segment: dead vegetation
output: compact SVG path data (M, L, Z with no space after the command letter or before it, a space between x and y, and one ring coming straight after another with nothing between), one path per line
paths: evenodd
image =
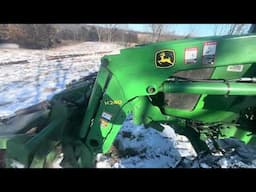
M32 49L47 49L61 46L71 44L87 41L111 42L115 42L128 47L133 44L148 43L154 41L165 40L178 39L183 37L179 36L166 30L166 25L160 24L162 25L152 24L152 32L140 32L136 31L128 30L128 28L120 28L120 26L116 24L99 24L95 25L81 24L0 24L0 43L14 43L19 45L20 47Z

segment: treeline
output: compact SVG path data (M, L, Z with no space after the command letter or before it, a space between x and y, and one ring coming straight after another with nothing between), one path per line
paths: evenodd
M16 43L25 48L38 49L46 49L54 47L61 45L64 41L89 41L118 42L126 44L129 43L138 43L138 36L136 32L123 30L119 29L116 27L85 25L76 25L79 27L69 27L72 26L77 26L75 25L71 25L68 27L64 27L60 24L0 24L0 43L3 42Z
M35 49L46 49L54 46L58 41L56 38L56 29L52 26L49 24L1 24L0 27L0 42L16 43L20 45L21 47Z
M92 41L113 42L125 42L134 43L138 42L138 40L137 33L132 31L127 31L120 29L116 27L109 27L108 27L107 23L106 26L97 26L87 25L79 26L75 28L69 27L65 27L64 29L60 29L58 33L56 35L57 38L65 40L86 41ZM57 26L61 24L59 24L55 25L56 28L60 28Z

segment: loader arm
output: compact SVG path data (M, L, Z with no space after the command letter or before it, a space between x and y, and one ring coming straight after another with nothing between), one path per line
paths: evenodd
M96 154L108 151L116 137L127 115L132 114L134 123L148 125L158 128L159 123L167 123L173 126L177 132L186 135L190 140L197 152L208 150L207 146L204 141L209 138L214 139L235 137L247 143L255 143L255 136L256 130L253 126L255 121L256 93L256 35L250 35L215 37L197 38L162 42L143 45L121 50L120 54L104 56L101 61L101 66L95 81L85 81L75 88L68 89L53 98L49 123L47 127L41 130L31 137L26 136L25 140L17 137L9 140L7 144L7 150L10 158L24 162L30 167L38 156L39 145L42 149L41 158L50 153L51 146L46 147L46 143L58 142L65 146L64 153L65 157L73 156L74 167L93 167ZM63 102L64 97L79 104L75 106L67 102ZM18 148L22 148L26 153L20 154ZM27 156L21 160L20 156Z

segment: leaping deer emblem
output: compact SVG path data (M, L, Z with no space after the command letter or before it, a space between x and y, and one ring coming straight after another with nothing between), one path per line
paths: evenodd
M163 63L167 63L172 64L170 55L168 58L165 53L166 52L162 52L161 54L160 52L160 60L158 60L158 63L162 64Z

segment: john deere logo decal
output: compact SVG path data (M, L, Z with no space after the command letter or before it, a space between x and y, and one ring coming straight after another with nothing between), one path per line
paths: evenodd
M157 67L162 68L166 68L174 66L175 62L175 54L174 50L162 50L157 52L156 51L155 58L155 63Z

